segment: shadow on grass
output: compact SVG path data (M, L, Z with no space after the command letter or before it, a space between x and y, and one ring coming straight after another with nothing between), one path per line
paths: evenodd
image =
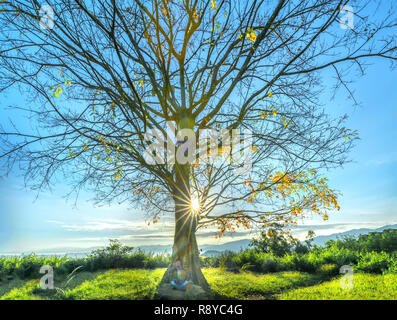
M313 286L332 279L331 275L319 274L314 274L295 272L285 272L264 274L249 272L235 273L231 273L223 271L217 271L212 274L208 274L207 278L211 285L214 295L214 299L225 300L233 300L237 299L252 300L276 299L276 295L280 294L289 290L304 287Z

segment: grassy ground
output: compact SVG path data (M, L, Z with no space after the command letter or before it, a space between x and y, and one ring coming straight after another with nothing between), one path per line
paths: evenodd
M236 274L213 268L208 268L203 271L214 292L215 298L222 299L397 299L397 275L389 275L385 276L364 274L356 274L354 280L354 290L340 290L339 279L324 281L321 277L309 274L297 272L287 272L268 274L257 274L246 272ZM146 270L138 269L131 270L114 270L93 273L81 272L71 279L59 279L55 283L56 290L40 290L39 285L39 280L22 281L17 279L9 282L0 284L0 299L75 299L79 300L102 299L131 299L135 300L152 299L165 269Z
M137 270L111 270L100 275L92 281L86 281L79 286L71 290L66 291L66 297L71 299L84 300L98 299L113 300L140 300L153 298L157 286L166 269L146 270L135 269Z
M237 274L224 271L218 269L212 268L210 269L204 269L203 272L215 295L215 298L226 299L256 299L271 298L272 295L283 292L285 290L298 287L311 285L320 281L319 277L308 274L296 272L286 272L267 274L256 274L248 272L242 272Z
M292 290L277 296L278 299L289 300L369 300L397 300L397 274L382 275L366 274L354 274L354 285L353 289L341 289L340 284L340 279L336 279L314 286Z

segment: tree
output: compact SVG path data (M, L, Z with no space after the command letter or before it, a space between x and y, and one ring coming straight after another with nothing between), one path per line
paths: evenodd
M336 87L344 87L352 98L349 69L364 73L365 61L374 57L396 61L396 35L391 32L396 24L394 8L386 10L383 3L375 16L375 2L322 0L237 1L159 0L146 1L68 0L48 1L50 7L41 8L40 1L1 1L0 89L4 91L18 85L23 95L31 97L32 105L22 107L13 106L11 111L22 110L35 119L36 131L6 126L1 131L1 156L10 171L17 162L24 170L27 184L37 190L48 187L61 173L77 193L82 187L95 189L98 202L125 201L141 205L156 223L162 214L175 214L175 236L172 259L180 258L187 268L190 279L209 291L209 287L200 270L196 236L198 228L217 227L220 235L240 227L271 228L275 223L287 226L297 223L297 219L315 212L327 219L329 209L338 209L337 192L329 187L321 171L345 164L348 151L357 137L356 132L344 127L345 119L328 116L318 97L322 89L321 70L329 69L336 74ZM174 122L181 136L162 140L171 159L173 149L182 156L188 153L185 135L190 128L198 139L202 129L244 130L252 132L252 148L231 149L229 143L215 138L204 146L204 153L213 156L220 152L220 161L197 161L196 152L186 160L162 163L163 155L153 139L144 136L150 129L167 137L166 122ZM236 174L246 163L230 160L232 152L252 155L250 174ZM144 156L149 143L153 150L149 156L161 160L151 165ZM170 281L168 271L162 281Z
M298 245L299 245L299 240L293 237L288 233L283 230L277 229L271 229L267 232L262 232L258 238L251 241L250 246L254 247L257 251L267 253L271 253L276 256L281 257L286 254L290 254L292 249Z
M270 253L274 254L276 256L280 257L291 253L292 251L298 254L304 254L309 253L312 247L312 243L315 233L311 230L309 230L305 241L299 241L299 239L295 238L290 234L288 230L284 230L277 225L276 228L272 228L265 232L263 231L260 233L258 238L254 238L249 245L259 252Z

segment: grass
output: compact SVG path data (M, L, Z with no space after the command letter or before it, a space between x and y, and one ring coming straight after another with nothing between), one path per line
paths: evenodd
M22 280L18 278L8 281L4 280L1 282L0 283L0 297L4 296L6 294L13 289L16 288L23 286L23 285L26 281L27 280Z
M95 279L101 272L81 272L75 277L69 279L64 276L60 277L56 277L54 285L56 289L52 290L44 290L40 289L40 284L38 279L28 281L19 279L15 279L0 287L0 300L35 300L57 298L67 298L64 296L65 290L70 290L78 286L84 282Z
M314 286L292 290L277 296L278 299L287 300L397 300L397 274L379 275L356 273L354 276L354 285L353 289L341 289L340 284L340 278L336 279Z
M4 295L0 297L0 300L41 300L40 296L39 296L32 294L32 291L39 286L39 280L32 280L24 283L20 286L16 287L12 289Z
M397 299L397 274L384 275L354 274L354 290L341 290L339 278L324 282L324 277L298 272L284 272L268 274L259 274L250 272L232 273L216 268L204 268L203 272L211 286L213 290L215 298L220 299L340 299ZM24 281L16 279L11 281L7 284L0 284L0 299L23 300L46 299L107 300L137 300L152 299L156 291L157 286L161 279L165 268L151 270L143 269L110 270L92 273L88 272L81 272L69 281L64 277L55 282L56 290L43 290L39 288L39 280Z
M271 298L272 295L283 292L285 290L301 286L306 286L311 285L320 281L320 277L309 274L297 272L284 272L268 274L257 274L249 272L233 273L224 271L220 269L210 268L203 270L204 275L211 286L216 298L225 299L256 299Z
M81 272L65 285L65 279L55 283L56 290L39 290L39 280L34 280L26 282L21 281L16 282L12 290L2 295L0 299L54 299L99 300L120 300L124 299L133 300L152 299L156 291L157 286L161 279L165 269L148 270L144 269L133 269L129 270L113 270L95 273ZM214 292L215 298L226 299L255 299L281 292L286 289L315 283L318 279L311 275L297 272L287 272L261 275L248 272L243 272L237 274L213 268L207 268L202 270Z
M137 269L133 270L111 270L104 273L95 278L93 281L86 281L74 289L66 291L65 295L67 299L88 300L145 300L153 298L157 286L160 281L165 269L146 270L142 269Z

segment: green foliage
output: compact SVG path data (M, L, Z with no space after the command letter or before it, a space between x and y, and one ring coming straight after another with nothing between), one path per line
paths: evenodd
M372 252L374 251L379 253L383 251L390 254L397 251L397 229L387 229L381 232L372 232L368 234L361 235L356 239L352 237L345 237L342 239L335 241L328 241L325 246L334 246L341 247L355 251L364 252Z
M0 297L0 300L41 300L41 297L32 294L32 291L38 287L39 285L39 280L32 280L25 283L20 287L14 288L10 291L4 295Z
M318 269L319 273L325 276L326 277L330 277L335 276L339 274L339 268L334 264L324 264L326 265L321 265Z
M241 266L239 263L238 258L238 254L237 256L234 252L228 251L227 251L223 253L217 258L218 263L217 264L219 267L228 271L234 272L238 272Z
M291 237L274 231L276 237L272 239L264 235L252 242L253 248L236 253L232 252L226 252L217 257L206 258L200 257L201 265L208 268L220 268L228 272L238 273L243 272L273 273L295 271L314 274L325 279L339 275L339 269L345 265L351 265L356 272L363 272L379 274L388 274L397 273L396 230L386 230L382 232L361 236L357 239L349 237L335 241L328 241L324 247L311 246L312 234L308 234L306 242L300 243ZM53 266L56 279L65 279L69 281L79 273L92 273L112 269L147 269L166 268L170 262L170 256L147 254L128 246L124 246L116 240L111 240L106 248L93 251L88 257L83 258L59 257L61 256L42 257L32 254L19 257L0 257L0 288L2 283L6 283L11 291L13 284L18 284L20 279L36 279L41 276L39 272L42 265ZM44 298L47 293L36 291L37 295ZM59 284L58 288L64 291L64 285ZM64 293L56 292L60 297L64 297ZM379 250L384 246L385 250Z
M30 255L11 257L0 257L0 279L4 279L8 276L13 275L17 276L22 279L30 278L39 274L39 270L43 265L47 265L51 266L55 269L60 269L62 265L67 263L71 263L72 258L55 256L47 257L39 257L35 254L30 254Z
M397 245L396 230L386 230L380 233L372 233L368 235L361 236L357 239L349 237L335 241L328 241L324 247L311 246L313 233L309 233L304 243L300 242L290 236L272 229L272 238L263 233L258 239L253 240L251 244L253 248L238 253L226 252L216 258L205 259L205 266L219 267L229 271L236 272L240 270L267 273L285 271L296 271L321 274L331 276L338 275L341 267L345 265L352 265L355 270L373 273L397 273L397 250L391 251ZM387 246L385 251L379 250L383 245Z
M389 273L393 273L397 274L397 257L394 256L392 259L392 261L387 271L383 273L385 273L385 274Z
M281 230L277 230L273 229L266 232L262 232L258 238L251 241L250 246L255 248L257 251L265 253L271 253L277 256L282 256L291 252L293 246L297 244L299 241L288 234L286 234Z
M360 253L359 257L358 262L354 269L360 271L371 273L377 273L379 274L386 273L393 270L396 263L395 262L390 255L385 252L379 252L373 251L375 252L368 252Z
M124 246L117 240L110 240L109 244L106 248L93 251L87 258L73 258L65 256L39 257L34 254L18 257L0 257L0 280L4 280L10 275L15 276L21 279L29 279L38 277L40 268L44 265L48 265L54 267L54 274L58 276L64 276L69 274L78 268L81 271L87 271L94 272L100 270L106 270L114 268L140 268L151 269L165 267L169 265L170 261L170 256L156 256L152 254L146 254L139 250L135 250L132 247Z
M140 268L151 269L165 267L169 265L170 261L170 256L156 256L152 254L146 254L139 249L135 250L133 247L123 246L118 240L110 240L109 245L103 249L96 250L86 259L84 268L88 271L105 270L115 268Z
M251 240L250 246L260 252L273 254L275 256L280 257L290 253L295 252L299 254L304 254L309 252L311 248L313 239L315 235L314 231L309 230L305 241L301 242L297 239L291 236L289 233L279 229L271 229L266 232L261 232L259 238Z

